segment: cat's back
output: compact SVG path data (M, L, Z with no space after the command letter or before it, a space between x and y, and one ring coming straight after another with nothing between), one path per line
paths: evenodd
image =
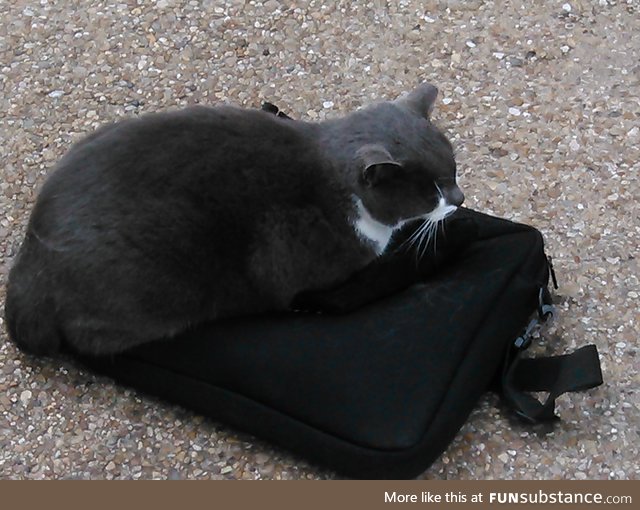
M299 192L309 184L324 185L326 167L313 139L313 125L281 118L265 112L230 106L203 107L195 106L186 109L146 115L105 126L74 145L60 161L42 188L36 213L45 206L59 218L72 218L80 207L101 217L138 212L142 203L178 203L183 198L181 205L187 207L232 206L235 201L257 202L296 199L288 195Z
M130 252L131 245L146 258L153 254L154 263L169 258L187 260L194 251L222 259L221 253L228 248L234 253L229 259L240 261L247 259L250 246L269 243L274 227L282 228L285 238L298 237L306 230L302 217L310 224L317 224L319 218L331 224L338 235L348 239L353 236L348 217L351 205L351 196L334 174L335 170L322 154L314 139L314 125L276 117L270 113L227 106L195 107L173 112L151 114L104 127L75 145L59 163L42 188L30 219L30 231L60 259L74 253L92 251L106 260ZM197 270L207 263L203 254Z
M305 123L282 119L263 111L224 105L215 107L195 106L175 111L147 114L137 118L128 119L104 126L74 145L60 162L58 170L80 167L83 172L101 170L116 173L121 169L125 175L131 175L128 168L135 166L137 174L148 169L158 172L165 168L178 170L208 162L207 168L245 159L251 161L260 156L272 159L286 153L288 159L297 154L302 155L313 149L313 140L308 135L312 129L303 127Z

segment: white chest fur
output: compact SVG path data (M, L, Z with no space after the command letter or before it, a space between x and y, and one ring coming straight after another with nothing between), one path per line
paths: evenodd
M379 222L373 218L360 199L357 198L356 205L358 216L355 222L355 228L357 233L362 237L372 242L375 246L376 253L379 255L383 253L396 227L385 225Z

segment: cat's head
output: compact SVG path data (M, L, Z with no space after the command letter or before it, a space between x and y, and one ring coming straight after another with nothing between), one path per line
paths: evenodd
M382 223L391 226L411 218L428 218L437 221L455 210L465 199L456 182L456 165L452 145L430 120L438 92L436 86L423 84L408 94L393 101L376 104L352 114L348 120L349 126L351 161L350 170L356 189L356 193L373 218Z

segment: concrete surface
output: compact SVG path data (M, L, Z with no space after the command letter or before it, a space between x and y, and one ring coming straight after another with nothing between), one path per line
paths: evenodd
M98 1L6 0L0 3L0 302L4 302L4 284L39 186L52 166L70 144L104 122L141 113L199 103L229 101L253 107L268 99L294 116L315 119L340 115L374 99L391 98L425 80L438 84L441 94L434 118L454 141L468 207L536 225L544 232L560 281L558 322L544 336L548 343L537 351L559 353L593 341L600 349L606 384L593 391L561 397L557 409L564 420L550 433L513 424L495 407L495 398L487 396L443 456L424 474L424 478L627 479L640 476L640 414L638 334L639 325L640 153L640 8L635 0L516 2L449 1L347 2L286 1ZM3 328L0 344L0 478L325 478L334 476L259 441L180 409L116 386L66 363L27 357L9 343Z

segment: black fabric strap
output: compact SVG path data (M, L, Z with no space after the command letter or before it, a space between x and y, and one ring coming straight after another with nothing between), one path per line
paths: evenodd
M278 107L272 103L268 102L263 102L261 108L264 111L285 119L291 119L291 117L284 113L285 112L280 111L279 107Z
M558 356L535 358L523 358L523 350L514 346L509 354L503 371L502 382L502 395L508 406L513 409L519 417L529 422L534 423L557 420L555 413L555 399L563 393L581 391L601 385L603 381L598 353L595 345L587 345L571 353ZM547 391L549 394L544 404L527 393L533 391Z

